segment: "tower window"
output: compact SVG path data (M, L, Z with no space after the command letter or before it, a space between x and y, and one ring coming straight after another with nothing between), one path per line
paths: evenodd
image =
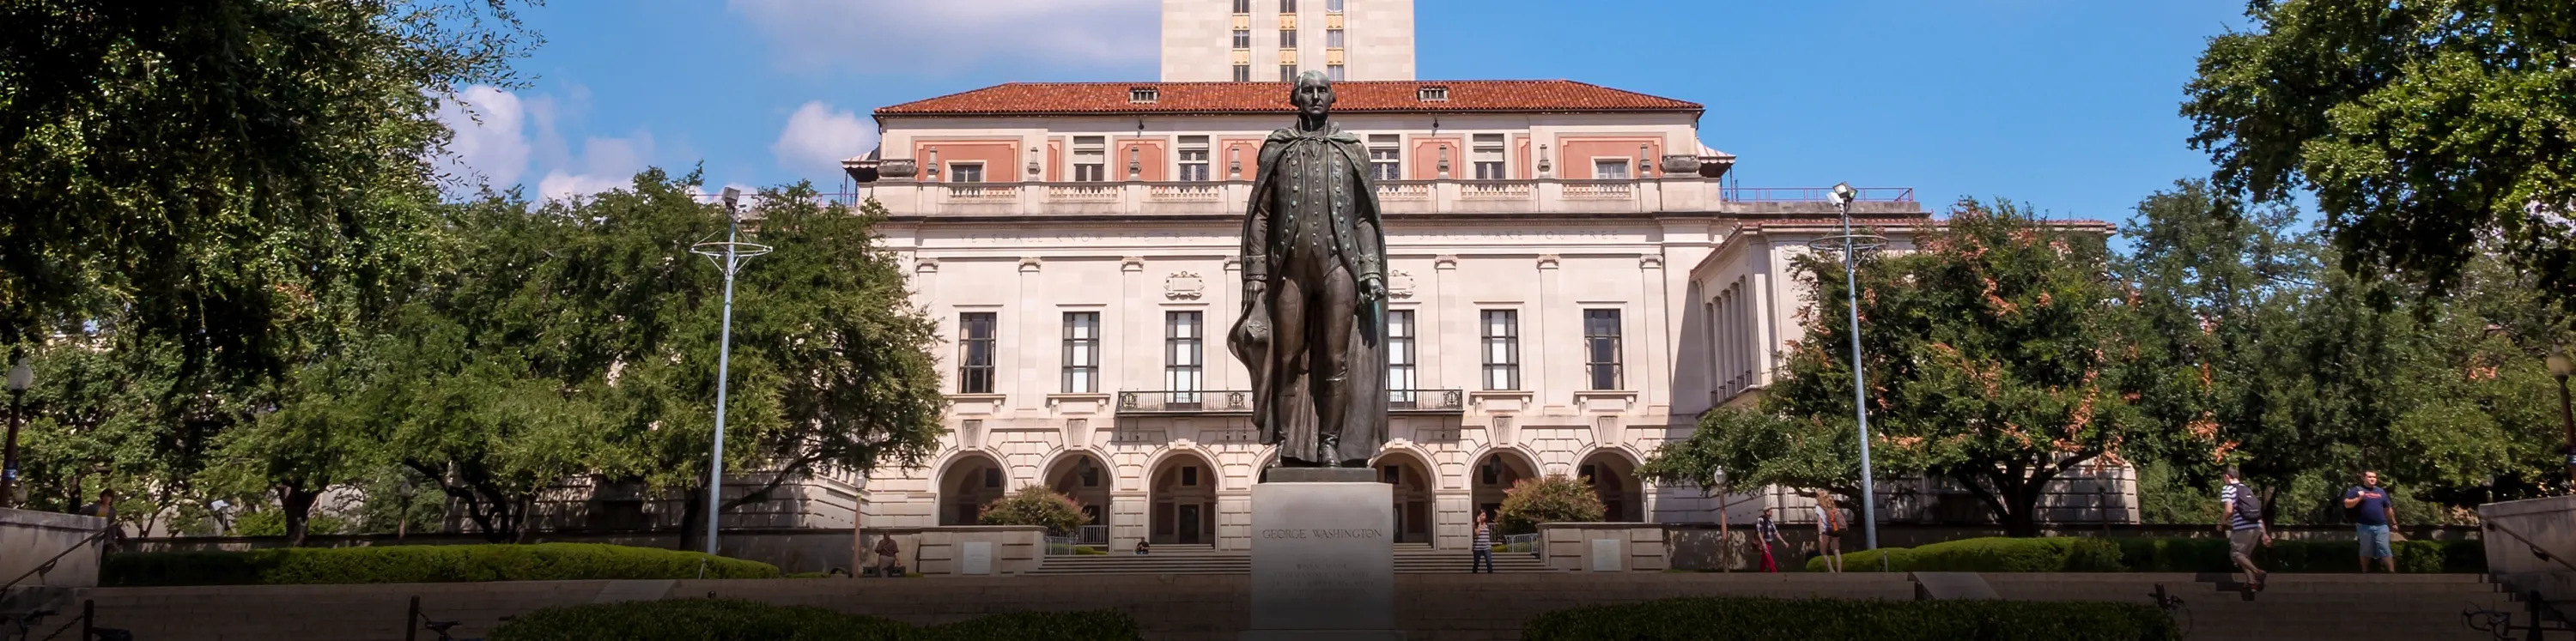
M1251 48L1250 31L1247 29L1236 29L1232 31L1232 48L1239 50L1247 50Z
M1233 80L1236 82L1247 82L1251 81L1250 65L1244 64L1238 64L1233 66Z

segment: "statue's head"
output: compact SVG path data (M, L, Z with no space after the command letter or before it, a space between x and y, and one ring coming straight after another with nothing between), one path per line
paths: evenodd
M1321 71L1306 71L1297 77L1292 89L1291 103L1298 108L1301 115L1320 117L1327 114L1335 99L1330 79Z

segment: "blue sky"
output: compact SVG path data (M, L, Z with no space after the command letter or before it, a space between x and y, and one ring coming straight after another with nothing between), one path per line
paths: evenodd
M1417 0L1418 66L1424 79L1566 78L1703 103L1702 142L1738 156L1742 186L1906 186L1936 209L1962 195L2010 197L2066 217L2123 220L2138 199L2176 179L2206 175L2209 159L2184 145L2190 126L2176 111L2204 39L2243 25L2243 0L1904 0L1844 2ZM647 164L682 170L703 161L710 184L773 185L809 177L827 192L839 189L836 159L874 146L871 108L1010 81L1155 79L1159 0L558 0L523 16L547 41L518 65L529 86L466 92L479 124L457 117L459 163L501 185L522 184L535 194L558 195L612 188Z

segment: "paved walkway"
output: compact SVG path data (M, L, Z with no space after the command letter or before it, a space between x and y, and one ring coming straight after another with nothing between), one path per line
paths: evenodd
M787 605L811 605L923 624L951 622L997 612L1120 609L1138 618L1153 641L1232 639L1248 617L1248 577L1240 575L1138 575L1130 576L911 579L683 580L666 583L593 581L325 586L110 588L92 590L102 626L132 629L138 641L197 640L399 641L408 599L417 595L431 618L467 622L456 630L460 638L482 637L503 618L546 607L643 598L741 598ZM2195 640L2316 638L2356 640L2488 639L2459 624L2462 607L2515 609L2510 599L2475 575L2276 575L2273 588L2249 602L2216 577L2176 574L1988 575L1983 575L2001 598L2038 600L2093 599L2148 603L2155 584L2184 598ZM1745 596L1913 599L1917 588L1906 575L1840 574L1555 573L1510 575L1399 575L1399 622L1413 641L1494 641L1516 639L1522 623L1533 614L1569 607L1683 596Z

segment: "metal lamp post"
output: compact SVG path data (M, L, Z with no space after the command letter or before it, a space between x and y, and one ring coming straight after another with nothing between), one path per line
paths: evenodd
M738 241L739 226L738 203L741 193L739 189L728 187L722 193L722 201L728 215L727 241L698 243L692 246L691 252L709 257L724 274L725 280L720 345L713 446L709 479L705 552L711 556L716 555L718 547L718 528L721 500L729 366L730 326L735 277L741 266L751 258L773 251L769 246Z
M2571 483L2576 483L2576 412L2571 412L2569 389L2569 377L2576 374L2576 361L2572 361L2564 346L2559 345L2553 347L2546 359L2548 370L2557 379L2561 404L2562 423L2565 436L2563 452Z
M1831 199L1840 214L1842 230L1839 235L1816 239L1808 244L1814 250L1840 252L1846 271L1847 306L1849 314L1854 382L1855 410L1858 423L1862 497L1861 506L1865 536L1865 549L1877 549L1874 509L1874 475L1872 467L1865 380L1858 320L1856 275L1857 257L1860 252L1884 247L1886 239L1878 235L1854 231L1850 215L1850 205L1856 197L1856 191L1846 183L1839 183L1832 188ZM1888 562L1882 554L1883 566Z
M23 411L23 395L32 383L32 369L29 359L21 356L8 372L6 382L12 397L10 417L6 433L5 452L0 452L0 506L16 507L16 483L19 473L17 450L18 435Z

